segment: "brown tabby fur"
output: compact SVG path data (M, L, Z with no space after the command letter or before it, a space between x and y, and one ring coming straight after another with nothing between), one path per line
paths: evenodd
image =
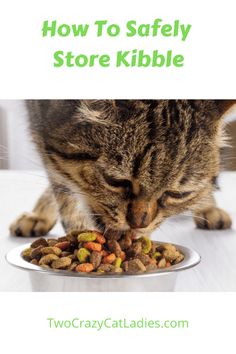
M55 223L59 214L66 231L77 228L81 229L98 228L102 231L136 229L138 233L148 234L160 225L165 218L189 210L193 211L197 227L209 229L222 229L231 227L231 220L227 213L216 207L213 195L216 179L220 170L220 148L224 142L222 127L222 116L232 105L235 101L209 100L101 100L47 101L27 101L30 117L30 127L48 174L51 185L38 202L32 214L24 214L11 225L11 232L19 236L36 236L48 233Z

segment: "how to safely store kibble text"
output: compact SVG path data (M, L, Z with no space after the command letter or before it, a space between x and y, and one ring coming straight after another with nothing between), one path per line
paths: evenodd
M93 23L60 23L56 20L44 20L42 28L42 37L50 39L59 37L64 40L59 40L61 48L53 52L53 67L58 68L65 67L69 68L100 67L107 68L113 66L117 68L129 68L136 67L141 68L154 67L158 68L165 67L173 67L180 68L184 66L184 57L183 53L174 52L171 48L163 49L159 47L163 44L163 39L167 39L178 40L180 44L188 39L193 25L184 23L177 19L172 21L167 22L160 18L156 18L150 23L140 23L135 20L130 20L122 24L113 23L107 20L98 20ZM96 53L91 53L91 44L93 40L100 41L102 49L105 42L106 52ZM78 51L68 50L64 50L65 42L65 38L78 41ZM142 48L127 48L127 42L132 46L132 38L139 37L144 45L149 50ZM116 43L124 43L125 49L119 48L116 51L112 45L109 53L109 45L111 40L118 37L122 39ZM81 42L86 40L88 39L88 47L83 45L84 50L80 51ZM96 48L98 47L96 42Z

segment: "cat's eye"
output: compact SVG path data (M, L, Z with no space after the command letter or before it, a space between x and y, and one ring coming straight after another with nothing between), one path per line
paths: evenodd
M108 188L112 189L113 192L122 193L123 199L125 199L125 200L134 198L135 196L133 192L133 185L131 181L127 179L121 178L120 179L109 175L103 171L102 174L103 178L106 183Z
M65 160L70 160L79 162L80 161L88 161L86 160L96 161L98 158L98 156L92 153L84 151L82 152L68 152L59 150L53 146L47 144L45 148L45 149L49 155L54 154L60 157Z
M171 191L166 191L165 193L167 197L170 197L176 199L183 199L187 197L191 194L192 194L192 191L179 192Z
M180 192L174 191L165 191L162 196L158 199L158 203L159 207L163 208L169 205L178 205L186 201L184 200L194 192L190 191Z
M103 173L103 176L106 183L110 186L117 188L123 188L127 190L132 190L132 182L130 180L124 179L119 179L115 178Z

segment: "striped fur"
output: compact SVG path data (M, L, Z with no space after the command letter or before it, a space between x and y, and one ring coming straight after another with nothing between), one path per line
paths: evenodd
M222 139L222 115L235 102L218 100L88 100L84 101L75 100L71 101L27 101L30 114L30 127L51 181L51 189L56 197L62 221L66 229L89 226L125 230L135 227L141 231L148 232L159 226L165 218L187 210L193 210L197 213L213 205L212 194L215 180L219 173L220 165L219 156ZM56 185L65 186L66 192L56 190ZM76 218L85 220L84 223L76 222ZM83 202L80 208L81 198Z

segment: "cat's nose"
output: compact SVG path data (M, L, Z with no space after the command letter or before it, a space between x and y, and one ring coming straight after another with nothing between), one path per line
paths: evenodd
M144 228L148 226L153 220L155 217L157 213L157 205L156 201L147 201L142 199L140 200L136 200L131 203L128 205L126 218L128 223L131 227L132 228Z

